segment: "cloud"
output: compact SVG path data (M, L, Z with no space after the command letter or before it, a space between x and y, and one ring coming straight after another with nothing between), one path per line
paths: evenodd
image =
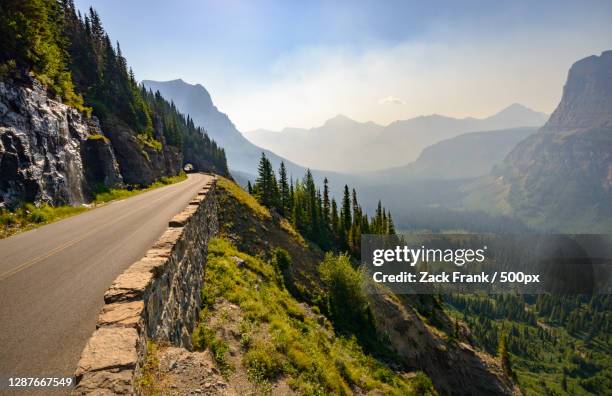
M403 100L402 99L389 95L391 96L389 96L379 99L378 103L381 104L388 104L403 105L408 104Z
M561 28L533 29L526 32L514 32L501 36L452 35L436 32L427 37L390 44L377 42L364 48L354 48L341 45L302 47L270 62L270 75L261 80L228 78L231 83L216 91L215 100L218 107L228 114L240 129L246 131L260 128L280 130L287 126L307 128L318 126L339 113L361 122L372 121L385 125L394 121L434 113L455 117L486 117L513 103L517 102L540 111L551 112L559 101L568 69L576 60L612 47L612 40L611 27L564 33L564 45L558 45ZM402 99L389 95L390 91Z

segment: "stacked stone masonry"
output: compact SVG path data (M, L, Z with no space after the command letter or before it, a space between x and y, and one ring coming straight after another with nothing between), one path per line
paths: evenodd
M104 296L105 304L98 317L97 328L85 347L75 373L77 385L73 393L77 395L92 394L99 395L136 394L135 380L145 359L147 340L191 349L191 334L198 320L208 242L218 231L218 224L215 191L215 179L211 180L183 210L170 221L167 229L142 259L132 265L117 277Z

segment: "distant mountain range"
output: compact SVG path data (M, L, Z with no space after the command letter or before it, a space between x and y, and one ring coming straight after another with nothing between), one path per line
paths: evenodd
M423 116L382 126L371 122L361 123L339 115L317 128L307 129L287 128L280 132L254 131L246 134L251 141L244 138L225 114L218 111L205 88L178 80L160 83L146 80L144 86L158 90L208 131L209 135L226 148L230 169L243 180L253 177L263 146L279 154L266 151L276 168L284 156L296 162L285 161L294 177L301 177L306 166L327 171L313 171L316 180L328 175L334 194L346 183L358 189L365 209L373 209L378 200L383 200L392 211L400 229L408 215L424 210L478 211L514 217L536 229L575 232L612 232L612 50L597 56L588 57L575 63L570 70L560 104L546 123L546 115L515 104L490 117L458 119L436 115Z
M328 121L321 127L310 130L290 129L270 134L303 143L298 152L305 158L319 158L319 145L321 141L311 136L324 136L332 153L324 156L321 164L312 163L314 177L320 183L325 176L330 180L332 191L338 193L344 184L368 185L380 178L394 178L398 183L414 179L458 179L486 175L496 163L500 162L516 143L529 134L534 132L536 128L521 128L462 134L466 131L484 126L496 127L507 125L539 122L546 116L519 105L514 105L493 116L482 120L473 118L456 119L434 115L396 122L386 127L372 123L359 123L344 116L338 116ZM235 179L243 185L254 179L261 154L263 151L277 169L283 160L293 178L303 176L306 168L252 143L240 133L227 115L218 110L207 90L201 84L193 85L178 79L164 82L146 80L142 83L151 91L158 91L167 99L172 101L181 112L187 114L225 149L229 167ZM420 138L423 146L429 141L438 141L430 147L426 147L416 161L403 166L379 171L371 171L380 167L368 153L373 145L381 146L385 142L390 143L386 150L396 150L399 144L392 144L384 137L402 134ZM318 169L341 168L340 163L348 158L355 158L355 169L348 168L344 173ZM409 141L404 136L391 140ZM344 143L350 133L349 146ZM373 203L381 197L372 196ZM418 132L425 130L430 134ZM445 140L445 136L454 136ZM372 140L377 135L379 140Z
M366 172L350 181L357 187L366 208L370 208L380 198L393 213L398 229L409 229L417 223L424 225L437 223L435 229L461 229L471 222L481 232L515 232L521 228L517 221L537 230L558 232L599 233L612 233L612 51L607 51L598 56L590 56L575 63L570 69L561 101L548 122L534 133L534 127L466 134L442 141L425 149L417 160L405 166L374 172Z
M538 127L544 124L548 116L543 113L536 112L519 104L514 104L485 119L469 118L458 119L439 115L422 116L406 120L396 121L386 126L379 125L372 122L360 123L342 115L332 118L319 127L308 129L286 128L279 132L275 132L261 129L245 133L246 137L255 144L273 151L304 166L348 173L355 173L403 166L415 160L426 147L439 142L465 133L522 127Z

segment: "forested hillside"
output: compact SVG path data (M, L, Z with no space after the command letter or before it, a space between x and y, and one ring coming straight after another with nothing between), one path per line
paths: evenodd
M452 315L468 324L475 344L489 353L495 353L501 350L506 353L510 371L525 395L607 395L612 387L610 329L612 305L610 297L606 295L587 296L581 295L556 296L552 295L528 296L505 295L501 296L451 295L444 297Z
M104 134L112 144L124 181L129 184L149 184L160 177L177 174L185 163L192 163L198 169L228 174L224 151L208 138L203 130L194 126L193 122L179 113L175 107L159 96L139 86L121 51L119 43L113 44L109 36L104 30L98 14L92 9L84 16L77 11L72 1L38 0L25 2L10 0L2 3L0 18L0 72L2 80L19 85L29 85L31 76L44 84L50 96L76 108L88 116L96 116L99 120Z
M212 242L203 290L204 303L200 315L201 320L193 335L195 350L184 361L196 361L202 356L213 361L225 380L220 381L209 373L198 371L196 363L176 364L190 373L185 375L173 366L165 369L164 363L173 352L161 345L156 361L144 382L154 389L190 389L202 382L215 383L227 393L302 395L321 394L355 395L368 394L402 395L453 394L518 394L497 359L472 347L442 309L438 298L434 296L407 297L365 292L363 278L353 254L345 254L345 247L338 245L321 246L296 225L296 217L278 214L280 194L275 192L274 184L283 185L263 156L259 181L252 188L252 196L233 183L220 177L218 184L220 238ZM318 226L333 228L334 216L323 209L324 194L309 180L308 172L302 181L288 181L292 212L302 213L310 225L313 217L321 219ZM347 195L334 217L338 228L347 230L342 223L350 218L351 229L356 229L354 213L360 213L359 219L366 219L357 201ZM381 206L380 212L366 221L372 233L393 233L389 213ZM156 376L162 379L161 383L150 381ZM346 239L339 244L351 244ZM461 326L462 334L469 332Z

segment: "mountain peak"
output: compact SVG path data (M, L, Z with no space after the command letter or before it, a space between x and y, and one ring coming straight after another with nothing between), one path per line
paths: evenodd
M544 124L548 118L548 115L544 113L538 112L519 103L513 103L491 116L486 118L485 120L492 121L502 121L509 122L513 126L540 126Z
M345 115L341 114L337 114L337 115L329 120L328 121L347 121L356 122Z
M198 84L194 85L186 82L180 78L167 81L160 81L144 80L141 82L145 87L154 91L160 91L162 95L167 98L171 98L179 108L182 108L184 112L189 113L198 109L205 108L216 109L209 93L202 85Z
M600 127L601 126L612 125L612 50L602 52L600 56L593 55L582 59L574 63L570 69L566 83L564 87L561 101L545 126L546 130L569 130Z
M533 110L519 103L515 103L517 102L513 103L501 111L533 111Z
M325 122L323 126L336 126L359 123L358 122L342 114L339 114L334 117L329 119Z
M535 114L539 113L526 106L519 103L512 103L512 104L504 108L493 116L508 113L521 114L526 113L531 114Z

